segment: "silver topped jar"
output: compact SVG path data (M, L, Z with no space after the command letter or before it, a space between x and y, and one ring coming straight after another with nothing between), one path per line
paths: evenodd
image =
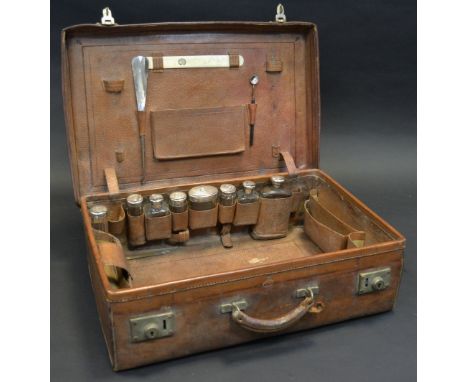
M143 214L143 199L142 195L138 194L132 194L128 196L126 200L127 204L127 211L129 215L134 216L139 216Z
M169 196L169 206L171 211L175 213L181 213L186 211L188 206L187 197L186 193L181 191L174 191L176 192L172 192Z
M89 212L91 217L91 223L93 228L99 230L106 232L108 232L108 210L106 206L102 205L94 205L90 208Z
M231 184L222 184L220 187L220 203L224 206L231 206L235 204L237 196L237 191L235 186Z
M190 208L194 210L208 210L216 207L217 203L218 195L218 190L216 187L208 185L203 185L199 186L196 186L190 189L188 195L189 196Z

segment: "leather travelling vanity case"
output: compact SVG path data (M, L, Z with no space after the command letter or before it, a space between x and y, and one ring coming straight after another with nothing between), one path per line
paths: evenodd
M107 8L101 23L69 27L62 32L62 65L64 105L75 198L81 209L89 250L88 263L101 324L113 370L120 370L259 339L263 337L302 330L393 309L402 271L404 237L318 167L320 122L318 40L316 25L304 22L287 22L281 11L274 22L216 22L116 25Z

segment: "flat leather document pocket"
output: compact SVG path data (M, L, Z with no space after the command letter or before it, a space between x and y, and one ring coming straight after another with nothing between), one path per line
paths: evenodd
M217 223L218 213L218 206L211 209L199 211L197 210L189 209L189 221L190 229L198 229L216 227Z
M172 229L172 217L170 213L169 215L158 217L153 217L145 216L145 226L146 238L148 241L155 240L169 239L171 237Z
M246 108L244 104L240 106L188 109L170 109L151 112L152 143L154 157L159 160L169 160L231 154L242 153L246 147Z
M304 229L307 236L325 252L332 252L349 248L363 247L365 240L365 232L360 231L340 220L319 203L315 198L311 197L305 204Z

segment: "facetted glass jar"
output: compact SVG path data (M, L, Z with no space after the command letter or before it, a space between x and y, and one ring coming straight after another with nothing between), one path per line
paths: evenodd
M149 204L145 211L146 216L151 217L161 217L170 214L169 206L168 205L164 200L163 194L159 194L155 193L156 194L151 194L149 198Z
M132 216L139 216L143 214L143 199L142 195L138 194L132 194L128 196L126 200L127 204L127 213Z
M220 187L220 204L224 206L231 206L235 204L237 197L236 188L234 185L230 184L222 184Z
M237 192L238 198L238 203L244 204L248 203L252 203L258 201L259 199L259 195L257 191L255 191L255 187L256 187L255 183L253 181L247 180L242 183L243 187L243 189L242 189Z
M91 217L91 223L93 228L101 231L108 232L108 210L106 206L102 205L95 205L90 208L89 212Z
M181 191L175 191L177 192L172 192L169 196L169 206L171 211L175 213L181 213L187 210L188 206L187 197L186 193Z

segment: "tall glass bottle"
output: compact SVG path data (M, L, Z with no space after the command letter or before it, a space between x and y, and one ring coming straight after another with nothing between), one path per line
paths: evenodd
M138 194L132 194L127 197L127 211L128 215L137 217L143 214L143 199L142 195Z

